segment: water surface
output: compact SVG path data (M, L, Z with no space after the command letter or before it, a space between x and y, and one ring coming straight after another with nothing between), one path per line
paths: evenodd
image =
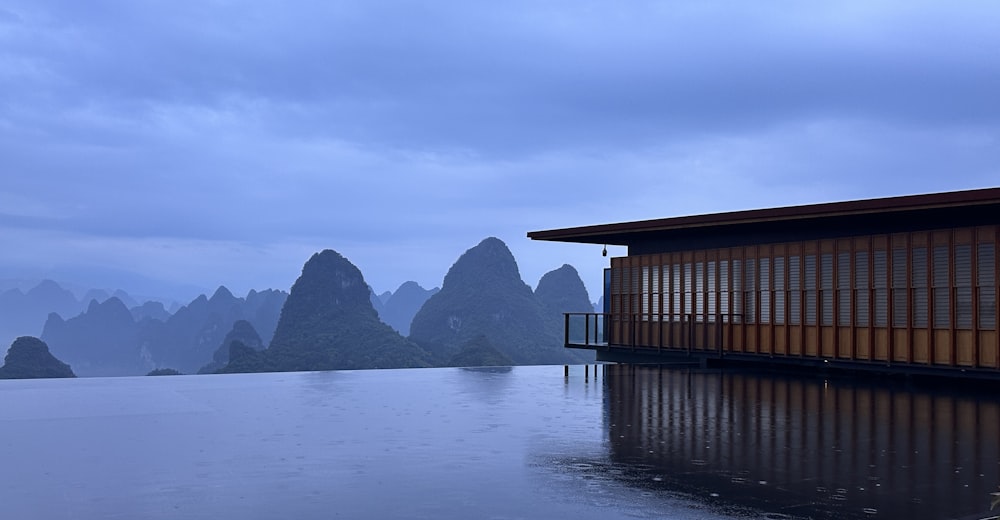
M940 381L932 388L917 386L908 381L829 379L737 371L673 370L648 367L607 366L605 388L610 462L640 475L655 475L656 487L708 498L711 504L728 503L802 518L903 518L911 520L975 519L993 516L989 506L1000 481L1000 402L994 388L966 388L954 381Z
M56 380L0 381L0 492L5 518L234 518L683 518L952 518L986 511L998 481L998 408L996 399L763 375L609 366L585 379L582 365L564 379L562 366L499 369L431 369Z

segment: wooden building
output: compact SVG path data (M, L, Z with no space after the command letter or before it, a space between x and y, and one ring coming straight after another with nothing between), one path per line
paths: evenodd
M605 314L566 315L566 346L596 349L600 360L625 360L637 356L686 355L706 359L728 358L804 364L827 363L848 367L938 372L955 371L1000 378L997 326L998 241L1000 230L1000 188L985 189L722 213L529 232L530 239L628 246L628 257L613 258L605 279Z

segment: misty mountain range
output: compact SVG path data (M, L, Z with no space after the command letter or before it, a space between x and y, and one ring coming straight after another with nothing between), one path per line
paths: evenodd
M119 299L113 296L102 302L93 299L85 312L65 321L57 312L50 314L44 325L40 338L47 343L53 355L71 365L78 376L96 376L140 375L158 368L173 368L184 373L193 373L210 361L214 352L237 320L248 320L267 339L272 335L287 293L275 290L251 291L246 296L238 298L221 286L209 299L203 294L171 315L155 317L142 311L156 304L129 308Z
M86 311L91 302L96 301L101 303L112 297L119 299L137 319L144 317L151 317L164 320L179 309L180 305L173 302L167 308L162 301L148 300L141 304L131 296L122 290L117 290L112 293L101 289L87 289L79 299L73 291L52 280L44 280L26 289L22 289L23 282L7 281L1 285L5 289L0 289L0 344L6 349L18 336L39 336L47 319L52 312L66 318L74 317Z
M490 237L465 253L449 271L442 288L425 289L415 282L405 282L395 291L375 294L354 265L329 249L309 261L291 293L277 290L251 291L244 297L235 296L222 286L210 297L202 295L185 305L166 308L160 301L137 302L124 292L89 291L86 304L55 282L47 279L24 293L17 287L0 293L0 338L38 335L56 358L69 364L78 376L140 375L169 368L187 374L233 371L309 370L347 368L563 363L587 361L585 353L562 349L562 312L589 312L593 307L575 269L567 264L543 276L534 292L521 280L515 260L501 240ZM347 287L361 287L361 292L345 292ZM293 297L296 291L307 296Z

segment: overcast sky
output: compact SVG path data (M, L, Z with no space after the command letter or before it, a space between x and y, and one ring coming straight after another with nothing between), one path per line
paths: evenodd
M193 0L7 0L0 10L0 278L40 278L187 299L223 284L240 295L252 288L290 288L311 253L332 247L357 265L378 293L412 279L426 287L438 286L457 256L489 235L501 238L512 249L527 284L566 262L578 267L595 301L600 287L601 247L528 241L526 231L723 211L995 186L1000 185L1000 5L993 1L617 1Z

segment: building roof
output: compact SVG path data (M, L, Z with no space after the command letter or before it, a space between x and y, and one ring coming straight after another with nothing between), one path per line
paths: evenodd
M771 232L787 229L802 229L812 224L821 224L828 227L839 222L852 222L853 227L866 220L891 221L906 221L922 215L938 217L977 208L979 215L992 214L990 206L1000 208L1000 188L980 189L805 205L696 215L528 232L529 239L539 240L628 246L651 237L668 239L672 236L690 236L693 232L702 235L715 233L728 234L736 230L749 231L765 228Z

